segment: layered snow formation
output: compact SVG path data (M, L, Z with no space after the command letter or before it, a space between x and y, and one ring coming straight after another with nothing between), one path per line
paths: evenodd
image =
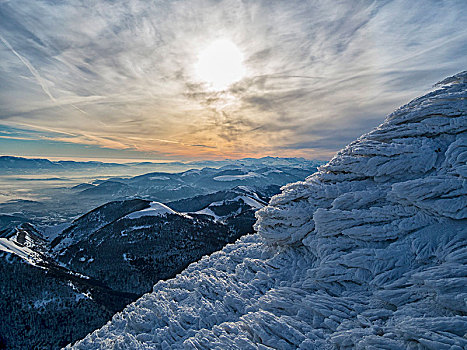
M467 88L467 71L446 80L434 91L409 103L388 116L383 124L343 149L327 164L305 181L289 185L258 213L257 234L247 236L189 267L174 279L157 283L153 290L118 314L106 325L75 345L76 349L368 349L445 349L458 350L467 348Z

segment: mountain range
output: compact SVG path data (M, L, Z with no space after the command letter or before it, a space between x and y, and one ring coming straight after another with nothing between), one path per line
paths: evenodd
M257 212L256 234L248 235L188 267L173 279L157 282L152 291L131 304L104 326L68 348L81 349L419 349L463 349L467 348L467 113L467 71L443 80L428 94L412 101L389 115L381 125L344 148L327 164L305 180L285 186L280 194L273 197L267 206Z
M108 198L119 198L104 204L64 224L44 226L44 219L32 224L27 222L27 211L23 210L19 216L3 214L4 223L0 232L0 266L3 278L0 282L0 289L4 297L0 302L0 316L3 321L0 327L0 348L16 349L31 348L58 348L83 337L109 320L111 316L145 293L150 292L156 281L173 278L191 263L220 249L244 235L252 232L255 221L255 212L265 206L269 200L291 176L304 177L304 170L298 168L284 173L277 168L268 167L269 174L262 167L253 175L243 176L239 167L230 165L228 169L217 170L211 169L194 170L179 174L156 173L115 181L135 191L126 193L107 192ZM191 195L188 191L176 197L176 201L163 203L149 199L165 186L193 184L197 196L179 199ZM101 188L111 181L97 181L95 185L78 185L68 190L81 202L101 196ZM97 188L97 193L91 194L87 190ZM145 199L135 197L143 192Z
M152 172L136 176L124 177L118 176L102 179L95 179L89 182L50 187L46 188L41 184L32 194L41 197L37 200L15 199L0 203L0 222L12 226L20 222L32 222L36 224L48 226L68 222L78 216L110 201L138 198L164 203L231 189L237 186L247 186L261 192L267 191L269 196L278 192L279 187L291 182L302 180L307 176L315 171L318 166L325 163L320 161L312 161L299 158L261 158L230 161L230 164L215 168L192 169L178 173L162 172ZM25 188L23 183L20 188Z
M0 156L0 174L4 172L13 173L20 171L32 171L36 173L42 170L68 171L81 170L86 170L100 168L144 168L151 167L155 169L159 168L174 168L199 169L207 167L211 167L218 168L229 165L240 166L258 165L269 166L294 166L299 165L303 166L308 163L308 160L301 158L286 158L274 157L252 158L216 160L210 161L198 161L182 162L178 161L172 162L149 162L145 161L139 162L117 163L97 161L52 161L48 159L40 158L28 158L13 156Z
M35 172L42 170L68 170L85 169L101 167L124 167L127 165L115 163L109 163L94 161L79 162L73 161L51 161L47 159L37 158L29 158L10 156L0 156L0 171L31 170Z

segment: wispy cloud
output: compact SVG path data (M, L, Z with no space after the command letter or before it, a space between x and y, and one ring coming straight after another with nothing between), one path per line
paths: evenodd
M50 99L51 101L55 102L55 99L50 92L46 82L45 81L34 67L29 61L29 60L24 57L18 53L2 35L0 35L0 40L27 68L36 80L44 92Z
M298 155L310 157L327 157L353 139L380 123L385 114L423 92L445 76L464 69L467 58L467 32L462 25L467 8L466 1L364 1L348 2L248 0L113 1L100 0L93 2L62 1L58 2L17 0L0 2L0 121L26 129L33 129L49 140L140 152L170 158L202 157L207 158L264 155ZM198 55L201 49L217 38L228 38L238 46L245 58L246 76L224 91L210 91L194 72Z

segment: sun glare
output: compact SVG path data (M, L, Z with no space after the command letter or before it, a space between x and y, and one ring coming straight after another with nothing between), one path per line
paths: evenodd
M245 68L243 64L243 54L235 44L229 40L225 39L220 39L213 42L198 54L198 61L195 67L196 74L198 79L208 84L211 89L218 90L226 89L231 84L240 80L245 75Z

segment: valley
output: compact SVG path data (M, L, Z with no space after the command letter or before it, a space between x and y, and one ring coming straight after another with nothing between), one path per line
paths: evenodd
M315 171L319 162L274 159L275 164L263 164L271 161L267 160L248 160L249 164L231 164L216 168L191 169L181 173L151 173L129 178L119 177L50 190L55 195L49 200L21 206L19 201L0 205L3 211L0 232L0 264L3 278L0 284L0 289L5 297L0 302L1 317L4 321L0 328L0 344L7 348L62 347L79 339L107 322L111 316L142 295L151 291L154 284L161 280L173 278L190 264L253 232L256 211L266 206L272 196L278 193L281 186L291 181L303 180L307 175ZM100 204L82 215L76 215L78 208L84 209Z

